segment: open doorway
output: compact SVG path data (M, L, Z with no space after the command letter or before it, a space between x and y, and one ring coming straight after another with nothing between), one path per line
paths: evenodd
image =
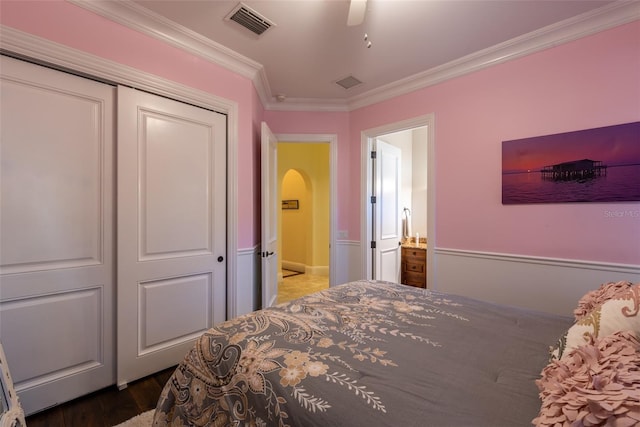
M434 116L428 115L367 130L362 133L362 228L361 232L362 240L363 277L376 279L393 277L395 281L400 282L400 259L394 264L379 253L387 247L380 232L383 227L393 228L396 247L407 237L418 238L420 242L426 242L426 282L428 287L433 287L433 258L435 243L435 195ZM386 194L386 200L376 195L379 190L381 175L389 172L375 170L383 165L379 159L372 159L371 153L380 144L389 144L399 148L401 152L398 162L398 178L401 183L398 188L398 194L390 199ZM392 226L381 222L385 220L384 213L391 211L393 216ZM385 266L396 265L396 270L392 272L382 270L376 262ZM395 251L396 257L400 256L399 251Z
M335 137L315 135L278 135L277 171L279 203L281 207L278 213L278 240L279 266L277 303L285 302L329 287L332 283L332 243L335 233L334 219L335 195Z

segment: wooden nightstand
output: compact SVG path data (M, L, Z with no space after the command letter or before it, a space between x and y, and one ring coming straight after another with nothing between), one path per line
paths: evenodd
M426 250L421 248L403 247L401 249L401 280L402 284L423 288L426 288L426 271L427 267L426 262Z

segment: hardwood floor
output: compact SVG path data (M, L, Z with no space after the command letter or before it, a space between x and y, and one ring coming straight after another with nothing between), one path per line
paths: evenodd
M175 369L173 367L148 377L132 382L123 390L119 391L115 385L33 415L26 418L27 427L111 427L147 410L154 409L163 387Z

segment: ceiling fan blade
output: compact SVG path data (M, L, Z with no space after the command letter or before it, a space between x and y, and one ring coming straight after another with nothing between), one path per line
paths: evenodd
M351 0L349 10L347 22L347 26L356 26L361 24L364 20L365 13L366 9L366 4L367 0Z

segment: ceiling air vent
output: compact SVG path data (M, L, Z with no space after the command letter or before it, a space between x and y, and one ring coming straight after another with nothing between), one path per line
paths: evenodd
M345 89L349 89L363 83L361 81L353 76L349 76L335 82L337 84Z
M242 3L239 3L225 18L225 20L230 20L239 24L259 36L273 26L275 26L275 24L264 17L254 10Z

